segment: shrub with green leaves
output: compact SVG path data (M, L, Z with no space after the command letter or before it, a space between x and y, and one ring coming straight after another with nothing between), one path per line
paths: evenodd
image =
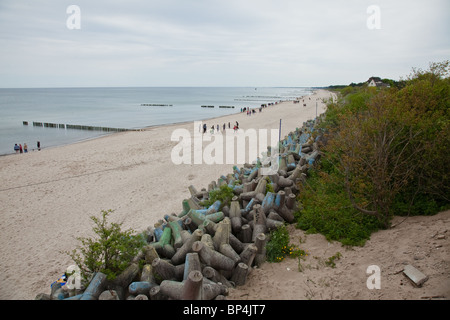
M95 272L101 272L107 275L108 280L112 280L124 270L128 267L133 257L137 255L145 243L145 239L139 235L134 235L134 231L131 229L124 231L121 230L121 224L115 223L108 223L107 218L113 210L102 210L100 219L92 215L91 218L95 225L92 230L99 237L95 238L77 237L81 244L78 248L66 253L70 256L80 269L82 277L86 280Z
M450 60L439 63L431 63L429 71L415 70L409 79L394 88L369 88L366 84L359 87L350 86L341 90L340 100L328 105L321 128L326 134L324 138L325 145L321 147L322 157L315 170L309 170L310 176L301 188L299 199L303 209L296 214L298 227L309 232L319 232L325 235L328 240L339 240L345 245L363 245L373 231L390 226L393 215L432 214L450 207L450 163L447 159L450 144Z
M370 237L371 233L381 228L380 224L375 217L367 216L352 207L351 203L342 185L342 177L330 167L328 172L326 168L327 159L322 159L321 165L315 170L311 170L306 184L301 186L299 198L303 208L301 211L295 213L297 223L297 227L310 233L320 233L324 235L328 241L339 241L344 245L355 245L362 246Z
M209 199L201 202L201 204L206 207L210 206L211 205L218 200L221 201L221 205L220 209L221 209L226 205L230 205L232 197L234 196L233 189L227 185L224 184L219 187L221 188L215 189L209 192Z
M289 232L284 224L276 229L271 231L270 234L269 240L266 245L266 253L267 261L272 262L280 262L284 260L284 258L289 257L293 258L302 256L306 254L304 251L290 244L290 239Z

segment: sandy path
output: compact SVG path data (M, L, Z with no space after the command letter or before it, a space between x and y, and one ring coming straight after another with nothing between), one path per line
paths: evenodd
M0 231L0 299L33 299L39 292L48 292L50 284L59 277L72 262L70 258L61 252L74 249L79 242L74 237L91 235L92 226L90 216L99 215L101 210L115 210L110 220L123 223L123 229L132 228L138 231L145 229L167 214L180 212L182 200L189 196L188 186L192 184L199 190L221 175L231 173L233 164L211 165L184 164L174 165L171 160L171 151L178 143L170 141L174 129L185 128L192 133L197 130L192 123L176 125L164 126L138 132L125 132L62 147L41 150L24 154L0 157ZM325 106L320 99L330 97L330 92L319 90L314 95L305 99L306 107L301 103L286 102L266 108L254 115L236 114L205 122L209 125L239 121L241 129L278 129L282 118L282 136L302 125L304 121L315 117L317 100L319 114L323 112ZM207 147L210 142L205 142L202 146Z

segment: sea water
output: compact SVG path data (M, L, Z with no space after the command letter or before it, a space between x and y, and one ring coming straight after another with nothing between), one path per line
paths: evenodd
M311 93L313 88L282 88L268 87L264 88L242 87L235 88L199 87L149 87L125 88L66 88L0 89L0 155L14 153L14 144L27 144L29 152L35 149L39 140L42 148L59 146L108 134L102 131L50 128L33 126L33 122L64 124L130 129L136 129L160 125L207 119L240 112L242 108L257 108L264 104L294 99ZM219 108L219 106L226 106L235 108ZM24 120L29 124L23 125ZM213 108L201 106L215 106Z

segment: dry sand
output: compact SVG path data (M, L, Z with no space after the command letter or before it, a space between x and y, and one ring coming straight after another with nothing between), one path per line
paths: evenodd
M156 127L137 132L125 132L61 147L15 155L0 157L1 244L0 249L0 299L33 299L40 292L48 293L50 286L73 262L62 252L74 249L79 243L75 237L92 236L92 223L90 216L99 216L101 210L114 210L110 220L123 223L123 229L144 230L166 214L181 212L183 199L189 197L188 185L194 185L199 191L221 175L231 173L233 164L209 165L189 164L173 165L170 152L177 143L170 140L174 129L185 128L192 133L199 128L190 123ZM315 273L318 278L311 278L320 289L307 280L309 271L297 272L296 261L288 261L278 264L267 264L252 273L247 287L232 291L230 298L247 299L363 298L415 298L415 295L397 296L400 290L410 285L406 282L387 295L388 279L382 282L382 290L366 292L364 283L366 263L379 264L384 278L408 258L419 267L426 263L430 277L423 287L428 288L427 295L444 295L448 298L449 265L448 242L449 214L428 218L423 217L415 226L423 226L427 242L419 242L414 230L409 232L409 220L395 229L377 233L365 247L347 251L334 244L330 244L318 235L305 236L298 230L293 230L293 237L300 236L306 239L311 254L324 259L340 251L343 256L335 269L319 268ZM330 92L319 90L314 95L305 99L306 107L299 103L286 102L269 107L254 115L237 114L206 121L208 126L238 121L242 129L277 129L282 118L282 136L302 125L304 121L315 118L317 100L319 114L324 111L325 106L320 99L330 97ZM388 264L376 259L381 252L386 255ZM435 232L445 235L445 239L436 240L433 236ZM423 252L417 261L413 257L417 252ZM437 290L446 284L447 290ZM270 290L259 290L260 286ZM210 142L204 142L206 148ZM340 272L340 278L334 275ZM403 277L397 274L391 277Z
M305 259L288 258L278 263L265 263L258 269L254 269L250 275L245 286L232 289L228 299L251 300L371 300L422 300L427 299L446 300L450 299L450 210L433 216L420 216L410 217L395 227L372 234L371 239L362 247L345 248L338 242L328 242L322 234L306 234L292 225L288 227L292 244L307 252ZM428 279L421 287L417 287L401 272L408 263L426 275ZM369 286L373 284L374 271L368 271L368 266L378 266L380 274L380 288L368 289L367 282L369 278ZM342 257L334 260L335 267L327 266L326 261L339 255ZM393 225L403 221L405 217L394 217Z

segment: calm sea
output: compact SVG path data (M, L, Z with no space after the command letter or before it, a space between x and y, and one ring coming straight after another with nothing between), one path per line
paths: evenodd
M36 144L38 140L43 148L63 145L104 135L104 132L69 129L46 128L33 126L33 122L39 122L132 129L174 123L206 119L240 112L243 107L258 108L261 104L294 99L312 92L311 88L253 88L178 87L140 88L69 88L29 89L0 89L0 155L14 153L14 144L27 144L30 151L36 148ZM219 108L219 106L233 106L236 108ZM23 125L23 121L28 121L29 125ZM206 108L201 106L214 106L214 108ZM141 106L146 103L152 106Z

